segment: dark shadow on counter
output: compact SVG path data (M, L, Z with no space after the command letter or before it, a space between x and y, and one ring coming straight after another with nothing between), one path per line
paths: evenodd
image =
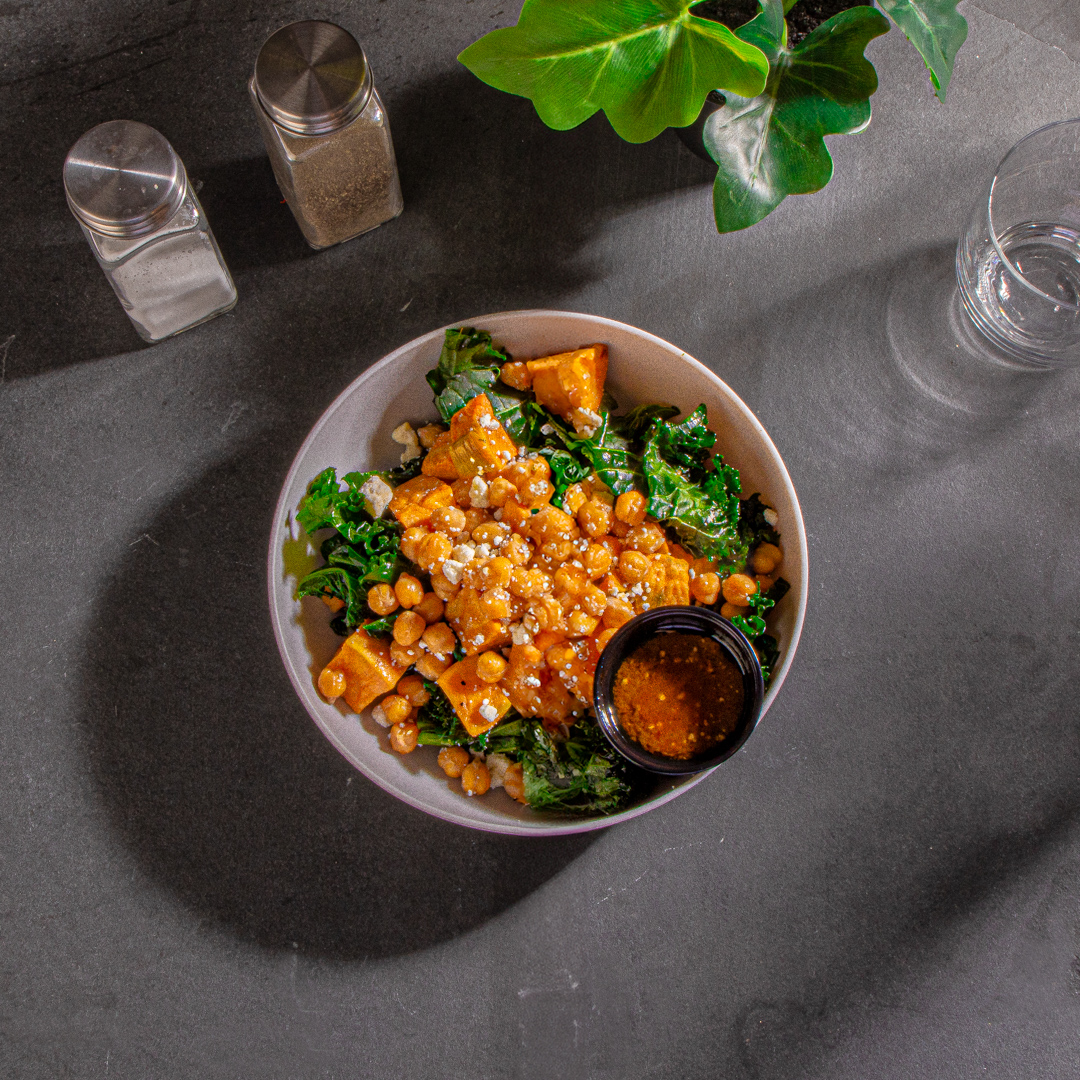
M710 184L715 168L697 159L669 132L642 146L623 143L600 114L568 133L551 130L540 121L529 101L493 90L459 69L404 88L386 100L406 203L402 217L363 237L320 253L307 246L282 198L265 155L204 164L197 153L222 152L186 144L183 133L191 117L173 115L174 103L139 116L174 139L237 284L240 310L252 297L244 278L250 272L305 263L308 277L348 281L373 263L409 280L437 308L463 293L473 297L494 290L532 306L584 285L601 273L581 257L610 214L682 188ZM36 217L22 220L0 255L0 275L10 286L0 298L0 344L13 334L6 366L7 381L76 363L144 348L88 250L65 204L60 178L65 152L79 134L109 112L100 101L60 127L43 123L53 142L36 148L0 189L0 210L32 191ZM124 88L117 84L117 116L123 112ZM48 95L30 109L49 109ZM319 311L321 294L312 294L312 307ZM213 339L213 331L202 327L197 333Z
M272 435L251 444L234 460L213 470L156 516L142 541L132 546L98 605L83 672L89 757L101 799L125 842L147 875L205 919L270 949L298 949L333 961L385 956L422 949L474 928L527 895L560 871L590 844L589 836L534 840L485 834L440 822L391 798L345 762L316 729L296 698L276 652L267 612L265 574L266 531L279 474L262 466L274 453Z

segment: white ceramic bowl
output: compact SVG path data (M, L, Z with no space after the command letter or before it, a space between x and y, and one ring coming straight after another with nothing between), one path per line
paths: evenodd
M520 805L500 791L470 799L438 769L435 748L423 747L404 757L390 750L385 733L369 716L349 714L342 702L330 706L318 694L315 678L341 642L330 630L327 608L316 598L295 599L297 579L321 561L292 516L310 481L326 467L335 466L339 472L394 466L400 449L390 439L390 431L405 419L415 424L437 418L425 375L437 362L444 336L444 327L409 342L366 370L331 404L305 440L287 476L275 512L268 558L269 604L279 651L296 692L318 727L346 759L385 791L440 819L491 832L522 835L556 835L600 829L657 808L713 773L661 780L648 797L616 815L584 818L548 815ZM780 660L764 702L763 714L775 699L792 662L801 631L807 599L807 543L798 500L783 461L765 430L738 396L712 372L675 346L627 324L579 313L536 310L485 315L455 323L484 329L515 357L543 356L597 342L608 344L610 361L607 386L623 410L640 403L674 403L687 413L704 401L720 453L741 471L745 496L756 491L777 510L785 557L782 571L792 588L771 614L770 626L779 640Z

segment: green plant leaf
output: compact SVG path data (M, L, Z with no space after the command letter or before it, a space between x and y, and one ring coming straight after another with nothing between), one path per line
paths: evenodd
M967 37L968 27L966 19L956 10L958 0L877 0L880 6L918 50L926 65L937 96L944 102L956 53Z
M669 126L687 126L695 121L710 90L721 89L752 97L764 90L769 61L753 43L742 40L722 24L691 15L692 0L525 0L517 26L492 31L460 53L459 60L484 82L496 88L531 99L543 122L560 131L575 127L602 108L619 136L633 143L649 141Z
M877 88L876 71L862 54L869 41L891 28L882 13L864 5L843 11L822 24L792 50L788 50L780 0L765 0L761 14L737 32L764 50L770 59L770 75L764 92L753 99L726 94L726 104L710 116L704 126L703 141L719 168L714 187L714 210L718 231L727 232L745 228L764 218L788 195L818 191L831 179L833 164L822 136L856 131L868 124L871 113L869 98Z

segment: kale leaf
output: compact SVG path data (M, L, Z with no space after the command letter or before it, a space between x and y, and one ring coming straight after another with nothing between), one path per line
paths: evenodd
M745 563L748 547L738 531L741 485L737 469L723 463L721 455L709 456L716 436L708 429L706 407L702 405L678 424L660 418L653 421L645 437L643 464L649 495L649 513L673 527L687 547L699 554L731 568L740 567Z
M758 493L754 493L748 498L741 501L738 526L740 535L750 551L763 542L779 545L779 535L775 528L769 524L764 515L767 505L762 502Z
M435 394L435 404L443 420L448 422L457 411L480 393L486 394L496 416L513 439L522 442L528 422L521 409L528 399L527 393L508 386L499 380L501 365L509 359L508 355L494 347L489 333L469 327L447 330L437 367L427 373L427 380Z
M341 600L346 606L331 625L338 634L345 634L355 629L370 612L366 599L368 582L390 582L402 566L399 551L401 527L393 520L372 518L360 489L369 478L380 473L346 473L343 490L332 467L313 479L296 512L296 520L310 534L324 528L336 530L320 544L325 565L304 577L298 584L297 597L329 595Z

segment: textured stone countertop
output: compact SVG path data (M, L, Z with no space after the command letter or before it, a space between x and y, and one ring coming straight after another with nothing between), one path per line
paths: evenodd
M718 237L711 222L710 171L668 133L643 146L621 143L601 115L568 133L546 129L527 102L484 87L454 61L458 50L518 12L503 0L388 0L302 6L291 0L19 0L0 3L0 204L5 236L0 252L0 703L0 1076L16 1078L630 1078L790 1080L1075 1079L1080 1058L1080 372L1017 374L985 366L956 343L949 318L954 247L969 206L1004 150L1039 124L1080 113L1080 16L1073 0L966 0L971 29L945 106L935 100L918 56L895 30L869 46L882 81L867 132L831 140L836 178L819 195L793 198L751 231ZM485 312L545 305L626 320L677 344L718 372L757 413L785 458L801 500L810 539L810 603L799 653L776 704L744 750L717 774L668 807L610 831L542 842L483 835L435 821L391 799L348 766L308 719L286 680L270 630L263 571L272 507L292 456L324 406L364 367L423 331ZM366 47L393 126L406 202L403 217L358 240L316 255L304 245L270 175L244 86L259 43L280 23L325 16L351 28ZM235 312L152 348L139 342L65 207L59 174L67 148L88 126L120 116L152 123L175 144L199 190L241 294Z

